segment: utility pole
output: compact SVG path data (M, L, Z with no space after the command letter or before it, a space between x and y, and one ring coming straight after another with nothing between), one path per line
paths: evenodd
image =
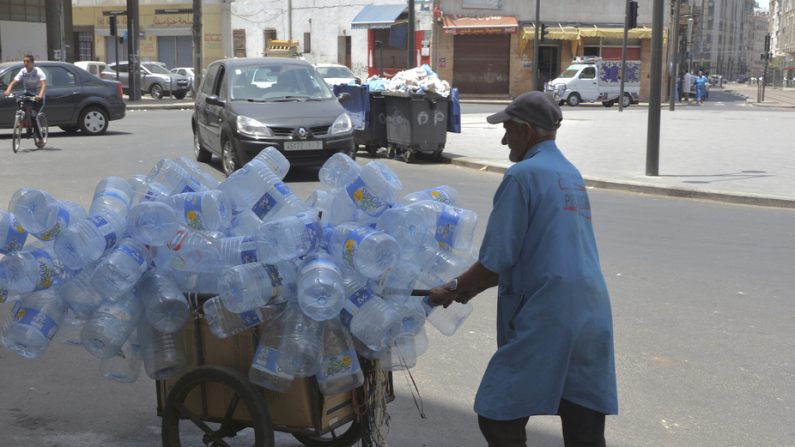
M416 57L415 38L415 30L416 26L415 21L415 0L408 0L408 24L407 47L407 68L410 69L417 65Z
M671 26L672 32L670 47L673 50L669 53L671 70L670 75L669 109L669 111L675 111L676 93L676 88L678 80L679 64L679 32L680 10L680 4L681 0L675 0L674 5L674 12Z
M618 111L623 113L623 104L625 75L626 69L627 47L630 7L630 0L626 0L625 9L625 17L623 35L622 52L621 61L620 84L618 107Z
M539 66L540 60L539 48L540 40L540 29L541 25L540 20L540 0L536 0L535 11L535 16L534 45L533 59L534 79L534 89L541 92L543 88L540 84L540 70Z
M138 53L139 27L139 0L127 0L127 38L129 78L129 92L128 97L131 102L140 101L141 97L140 61Z
M653 10L652 17L652 44L650 83L650 91L647 138L646 171L646 176L659 176L659 146L660 132L661 100L662 45L664 4L664 0L654 0L652 6Z
M202 0L193 0L192 36L193 48L193 64L194 78L192 88L193 86L193 94L194 98L201 82L203 66L202 61L202 24L201 20L202 12Z

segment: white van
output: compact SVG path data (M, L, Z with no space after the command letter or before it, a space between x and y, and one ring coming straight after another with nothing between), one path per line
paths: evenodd
M617 103L620 93L620 81L621 61L612 60L604 61L599 58L578 59L559 75L559 76L545 85L545 91L556 99L561 105L565 103L571 106L576 106L582 102L592 102L601 101L605 107L610 107ZM638 103L640 88L640 61L626 61L626 77L624 85L624 96L622 100L622 106L627 107L632 103Z
M77 61L73 64L81 68L98 77L99 77L101 72L106 69L107 65L105 62L93 61Z

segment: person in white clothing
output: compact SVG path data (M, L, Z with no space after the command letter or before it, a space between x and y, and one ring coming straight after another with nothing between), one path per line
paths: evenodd
M45 93L47 88L46 75L44 71L39 68L34 66L34 56L29 54L24 56L23 61L24 66L10 83L6 90L2 94L8 97L17 83L21 82L24 88L25 95L34 96L35 100L31 117L37 142L41 140L41 134L36 116L44 106Z
M688 103L690 102L691 92L693 85L693 76L690 70L684 74L683 80L683 84L682 93Z

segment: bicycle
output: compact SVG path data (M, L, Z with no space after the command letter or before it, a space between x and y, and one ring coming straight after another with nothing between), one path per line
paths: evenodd
M21 145L22 133L23 129L27 130L27 136L34 135L36 148L43 148L46 144L48 137L48 129L47 118L43 111L39 111L36 116L37 122L39 126L41 136L40 140L35 138L35 131L32 122L32 110L35 100L35 96L27 95L16 97L17 105L17 109L13 128L12 149L14 153L18 152ZM15 98L13 94L8 97Z

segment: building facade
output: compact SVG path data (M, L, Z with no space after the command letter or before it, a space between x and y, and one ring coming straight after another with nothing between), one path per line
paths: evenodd
M795 87L795 0L770 0L770 27L769 31L771 35L771 51L774 57L776 67L781 73L781 77L785 86L790 87Z
M703 20L697 27L695 40L696 44L695 59L697 66L712 74L719 74L728 79L732 79L739 74L745 74L748 70L747 62L748 48L747 40L753 21L755 0L688 0L696 4L700 3L704 14Z

